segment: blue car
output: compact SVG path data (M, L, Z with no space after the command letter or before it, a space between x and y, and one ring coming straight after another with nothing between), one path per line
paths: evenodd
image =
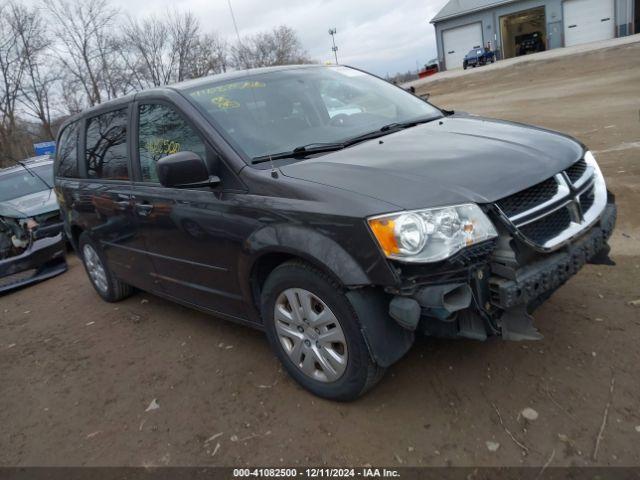
M487 48L473 48L465 57L463 63L463 67L465 70L470 66L474 67L484 65L488 63L494 63L495 59L495 53Z

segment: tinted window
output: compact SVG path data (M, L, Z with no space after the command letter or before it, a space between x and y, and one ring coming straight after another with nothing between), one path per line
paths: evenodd
M192 151L205 160L205 146L201 139L183 118L171 107L158 104L148 104L139 106L139 140L138 145L142 176L142 181L153 182L158 182L156 167L156 162L165 156L182 151Z
M87 172L88 178L97 178L121 180L129 179L128 170L128 156L126 136L127 132L127 109L122 109L97 116L88 120L86 136L86 150Z
M57 175L60 177L76 178L79 176L77 156L78 124L74 123L65 128L60 138L57 157L58 159L58 164Z

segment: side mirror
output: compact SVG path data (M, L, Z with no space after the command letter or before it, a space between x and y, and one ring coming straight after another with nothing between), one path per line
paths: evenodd
M204 161L200 156L193 152L185 151L169 155L159 160L156 165L159 180L162 186L173 188L191 188L216 185L220 183L219 177L210 175Z

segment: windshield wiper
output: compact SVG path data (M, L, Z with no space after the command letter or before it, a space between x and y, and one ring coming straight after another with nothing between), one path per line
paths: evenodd
M340 150L347 146L343 143L313 143L297 147L290 151L277 153L268 155L264 155L253 158L251 164L257 164L282 159L304 157L311 154L328 152Z
M34 171L33 171L29 168L22 162L21 161L17 161L16 163L23 167L32 177L37 178L49 189L50 189L54 188L46 182L41 176Z
M377 130L354 137L340 143L313 143L298 147L290 151L255 157L252 160L252 164L257 164L287 158L301 158L310 154L328 152L340 150L357 143L389 134L394 132L438 119L442 117L431 117L421 118L405 122L397 122L388 124L383 126Z
M376 138L405 129L436 120L442 117L437 116L435 117L429 117L403 122L395 122L383 126L377 130L354 137L344 142L345 146L350 146L356 143Z

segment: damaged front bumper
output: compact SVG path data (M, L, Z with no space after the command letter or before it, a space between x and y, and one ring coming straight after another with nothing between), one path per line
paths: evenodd
M25 250L18 255L0 260L0 292L4 292L46 279L62 273L67 270L65 255L66 242L62 232L58 230L58 234L42 237L42 232L33 239Z
M593 261L600 262L599 255L608 254L608 247L607 242L613 231L616 219L616 208L614 204L608 204L599 222L576 241L570 244L561 252L548 255L545 259L519 269L513 278L505 278L495 275L490 278L489 283L492 304L504 310L521 305L527 305L531 302L556 290L579 271L585 264Z
M580 236L556 252L537 256L532 260L515 269L504 269L488 255L484 258L476 258L469 261L463 269L454 275L449 272L440 279L432 277L426 282L405 278L404 285L413 284L412 288L398 291L390 302L389 314L400 325L408 330L417 330L429 336L483 340L492 335L499 335L508 340L534 340L542 338L533 325L530 312L547 298L587 263L601 264L611 262L608 257L609 249L607 241L614 230L617 212L612 199L607 204L598 221Z

